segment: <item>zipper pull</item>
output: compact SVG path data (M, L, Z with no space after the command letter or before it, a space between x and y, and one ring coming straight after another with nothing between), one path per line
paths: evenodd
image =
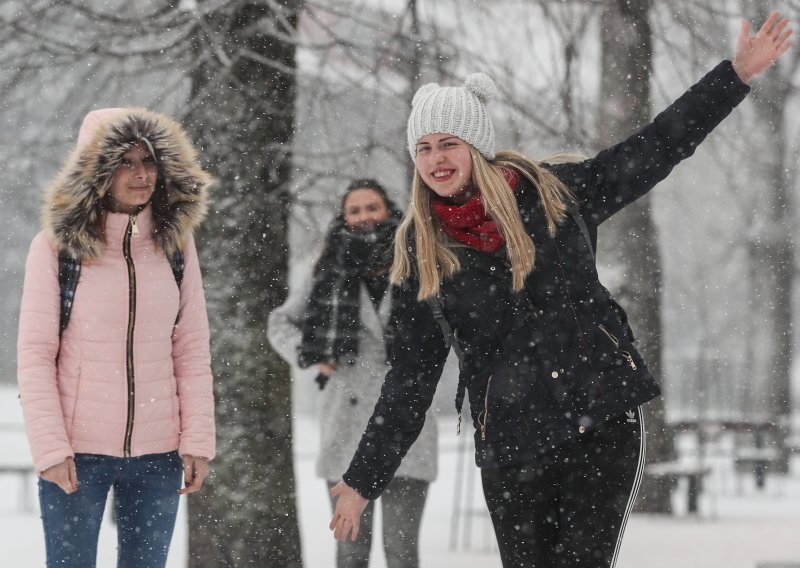
M137 216L131 215L130 218L132 236L139 237L139 232L137 224Z
M634 361L631 355L626 353L625 357L632 370L637 370L637 366Z
M461 421L462 419L461 412L458 413L457 422L457 435L460 435L461 429Z

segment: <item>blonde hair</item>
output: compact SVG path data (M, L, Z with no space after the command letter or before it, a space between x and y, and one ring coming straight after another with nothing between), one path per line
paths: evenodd
M480 194L487 214L494 220L505 240L508 257L511 265L513 291L521 290L535 263L536 247L523 225L516 200L502 172L502 168L513 169L529 180L538 192L550 235L555 235L559 223L565 218L568 202L575 202L572 193L554 174L536 162L517 152L509 151L499 152L492 161L488 161L470 145L473 169L472 181ZM444 231L431 206L432 193L415 169L411 202L396 235L394 249L394 259L390 276L392 283L398 284L410 276L416 260L419 283L418 299L422 300L438 294L442 278L451 278L462 268L453 248L455 243ZM412 258L407 236L413 226L415 233L416 259Z

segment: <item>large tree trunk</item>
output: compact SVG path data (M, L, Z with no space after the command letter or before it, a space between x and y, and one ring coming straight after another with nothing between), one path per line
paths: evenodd
M795 165L788 162L787 126L791 123L786 115L786 103L792 87L785 78L774 68L767 71L769 79L760 82L752 95L759 124L766 128L770 151L757 153L758 178L763 182L759 188L764 208L760 211L762 231L751 236L749 244L753 269L757 276L753 279L752 304L760 308L754 315L760 325L763 321L766 337L759 350L762 358L756 372L766 372L769 380L766 410L770 415L788 421L791 410L792 296L793 281L795 265L793 247L793 221L790 190L793 184L788 175ZM769 12L761 3L747 2L758 25L767 19Z
M278 2L232 2L208 16L196 39L197 61L205 61L193 74L193 108L187 121L218 181L212 191L212 210L199 240L207 287L217 403L218 457L212 463L213 476L202 493L189 499L189 565L194 568L265 566L298 567L302 565L292 454L290 378L288 366L267 346L265 326L268 314L285 299L287 284L287 187L289 180L295 94L295 46L276 37L291 36L303 2L282 1L279 15L271 10Z
M607 0L601 18L602 75L598 127L600 144L607 145L621 141L650 121L650 76L652 68L652 36L648 17L651 0ZM653 375L660 379L662 366L661 313L662 274L657 232L653 220L650 197L645 197L626 208L601 227L600 252L604 264L609 264L622 275L614 292L630 316L642 352ZM672 437L666 427L663 396L644 406L647 431L647 455L650 462L667 461L672 457ZM670 508L670 488L645 475L639 495L638 509L650 512L668 512Z

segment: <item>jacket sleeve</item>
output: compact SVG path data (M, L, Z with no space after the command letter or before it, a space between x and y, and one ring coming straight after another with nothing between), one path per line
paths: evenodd
M364 497L370 499L377 498L392 478L401 461L422 430L427 410L430 406L448 353L442 331L436 322L428 305L417 300L417 285L409 279L399 286L392 287L393 301L392 316L396 331L390 350L391 367L385 378L379 399L349 467L342 479Z
M58 279L58 256L43 233L39 233L33 240L27 257L20 314L17 350L18 380L23 414L35 469L38 474L74 455L67 433L57 380L56 359L59 347L60 294Z
M215 428L213 382L211 366L209 327L199 261L194 240L191 236L184 249L184 271L180 294L180 311L173 335L173 350L172 355L180 409L181 433L179 447L180 455L190 455L212 459L215 455Z
M310 278L304 280L305 284L299 289L291 291L286 301L271 312L268 319L267 336L269 343L278 354L288 363L292 365L297 365L297 351L302 339L301 325L304 318L305 310L310 292Z
M595 157L579 163L556 166L555 172L570 185L582 203L581 208L587 219L598 225L624 207L647 193L655 184L664 179L679 162L691 156L702 141L745 97L751 89L739 79L730 61L723 61L642 129L624 141L601 152ZM559 174L560 169L565 175Z

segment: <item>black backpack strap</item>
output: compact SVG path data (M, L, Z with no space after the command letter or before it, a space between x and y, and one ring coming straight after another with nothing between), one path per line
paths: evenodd
M457 357L459 364L459 369L461 369L463 364L463 354L453 331L446 319L443 312L443 301L440 291L436 295L428 297L426 301L431 308L434 318L441 329L444 337L446 349L452 347ZM466 388L466 381L463 373L459 373L459 378L455 402L455 407L458 415L457 422L457 434L460 434L461 424L461 414Z
M74 301L75 294L81 270L81 263L80 259L73 258L65 252L61 250L58 257L58 276L60 292L60 320L59 337L62 335L69 322Z
M567 211L579 227L588 247L594 261L596 261L595 253L591 238L585 221L576 203L570 203L567 207Z
M81 270L81 261L72 257L65 252L61 251L58 257L58 274L60 293L60 305L59 336L61 336L68 325L70 318ZM180 290L184 271L184 257L182 251L178 250L168 259L176 282Z
M176 282L179 288L180 288L182 281L184 270L184 258L182 250L176 250L173 255L168 257L173 274Z
M431 308L434 318L441 329L444 337L446 350L452 347L455 352L460 364L462 361L462 354L454 333L446 319L443 312L443 305L441 293L437 292L435 296L428 297L426 301Z
M432 311L434 318L441 329L444 337L446 350L451 347L452 339L452 331L446 319L444 318L441 297L438 292L437 295L428 297L426 300Z

